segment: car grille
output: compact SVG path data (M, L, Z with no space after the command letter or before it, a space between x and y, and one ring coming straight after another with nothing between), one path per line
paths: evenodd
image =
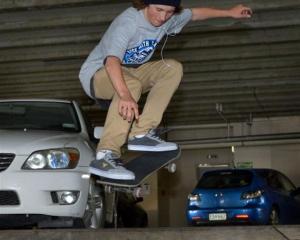
M10 205L10 206L14 205L18 205L20 204L19 199L16 193L17 192L11 191L0 191L0 206L3 205Z
M9 153L0 153L0 172L6 170L10 165L14 159L15 158L15 154Z

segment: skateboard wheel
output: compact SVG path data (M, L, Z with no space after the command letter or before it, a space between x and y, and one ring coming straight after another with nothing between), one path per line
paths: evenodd
M176 164L175 163L171 163L167 165L167 170L171 173L175 173L176 171Z
M143 197L143 189L141 187L139 187L135 189L134 188L133 195L136 199L137 198Z

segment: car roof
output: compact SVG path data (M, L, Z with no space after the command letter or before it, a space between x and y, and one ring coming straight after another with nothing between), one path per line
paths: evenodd
M59 99L51 99L35 98L24 98L22 99L0 99L0 102L51 102L56 103L54 102L59 103L71 103L73 102L69 100Z

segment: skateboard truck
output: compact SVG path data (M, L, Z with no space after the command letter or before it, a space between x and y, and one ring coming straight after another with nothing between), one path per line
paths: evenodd
M110 202L110 211L111 212L107 213L106 218L107 222L112 223L113 223L115 228L119 227L118 226L118 212L117 208L118 200L118 193L121 192L132 194L132 195L136 200L150 194L150 185L146 183L144 183L137 187L133 187L131 188L127 187L123 187L111 185L103 184L101 185L104 185L104 191L109 195L111 195ZM98 185L102 183L98 181Z
M144 183L137 187L130 188L128 187L122 187L110 185L104 185L104 188L105 192L111 194L115 192L122 192L131 194L136 198L140 198L150 194L150 185L146 183Z
M136 198L141 198L147 195L150 195L150 185L146 183L144 184L143 184L139 187L135 188L133 191L133 196Z

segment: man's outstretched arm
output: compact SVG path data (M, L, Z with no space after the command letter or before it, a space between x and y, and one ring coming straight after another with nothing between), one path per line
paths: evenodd
M251 8L242 5L238 5L228 9L204 8L201 7L197 8L192 8L192 19L193 21L202 20L213 18L228 17L240 19L238 18L250 18L252 14L252 12Z

